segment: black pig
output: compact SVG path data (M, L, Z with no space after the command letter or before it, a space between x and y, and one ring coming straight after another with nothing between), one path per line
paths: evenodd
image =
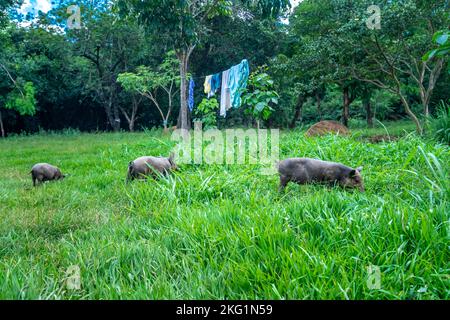
M174 161L174 156L171 154L169 158L161 157L144 156L139 158L129 163L127 177L127 182L135 179L144 178L148 176L155 178L160 174L166 175L171 171L178 169Z
M338 184L343 187L358 188L362 192L364 192L364 184L361 175L362 167L355 169L351 168L339 163L329 162L315 159L305 158L290 158L282 161L278 163L278 171L280 175L280 191L283 191L287 184L291 181L299 184L318 183Z
M60 169L54 166L47 163L38 163L32 167L31 174L32 176L33 186L36 186L37 183L42 183L46 181L59 180L63 180L66 176L61 173Z

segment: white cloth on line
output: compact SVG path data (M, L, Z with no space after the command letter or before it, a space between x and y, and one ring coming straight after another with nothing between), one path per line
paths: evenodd
M220 115L224 117L226 117L226 111L228 111L231 107L231 98L229 86L229 74L230 70L222 71L221 95L220 106Z

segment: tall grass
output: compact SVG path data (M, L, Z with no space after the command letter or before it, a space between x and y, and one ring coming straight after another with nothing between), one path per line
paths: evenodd
M441 103L436 116L432 121L431 127L435 138L439 141L448 145L450 145L450 104L446 104L442 101Z
M352 137L344 138L334 136L306 139L300 131L283 132L280 138L282 157L305 156L337 161L353 166L363 165L367 193L317 186L289 185L285 194L277 193L278 177L261 176L257 166L181 165L181 170L169 178L156 181L125 183L126 168L130 160L143 154L167 155L173 143L158 131L130 134L60 135L20 137L0 142L0 294L0 298L39 299L165 299L169 298L288 299L449 299L449 151L448 147L424 141L414 135L408 135L396 142L371 144ZM32 188L28 173L32 163L50 161L72 175L66 180ZM81 290L71 290L66 287L67 268L74 265L81 269ZM381 288L370 288L367 284L369 266L378 266L381 273Z

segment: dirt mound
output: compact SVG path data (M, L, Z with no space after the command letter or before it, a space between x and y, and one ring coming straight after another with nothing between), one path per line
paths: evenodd
M309 137L316 136L321 136L330 133L341 135L347 135L350 133L349 129L340 123L336 121L321 121L321 122L314 124L311 128L310 126L309 130L304 134Z

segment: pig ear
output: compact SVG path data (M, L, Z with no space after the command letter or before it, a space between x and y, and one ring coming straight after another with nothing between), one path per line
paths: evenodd
M357 172L361 172L363 169L362 165L361 167L360 165L356 170Z

